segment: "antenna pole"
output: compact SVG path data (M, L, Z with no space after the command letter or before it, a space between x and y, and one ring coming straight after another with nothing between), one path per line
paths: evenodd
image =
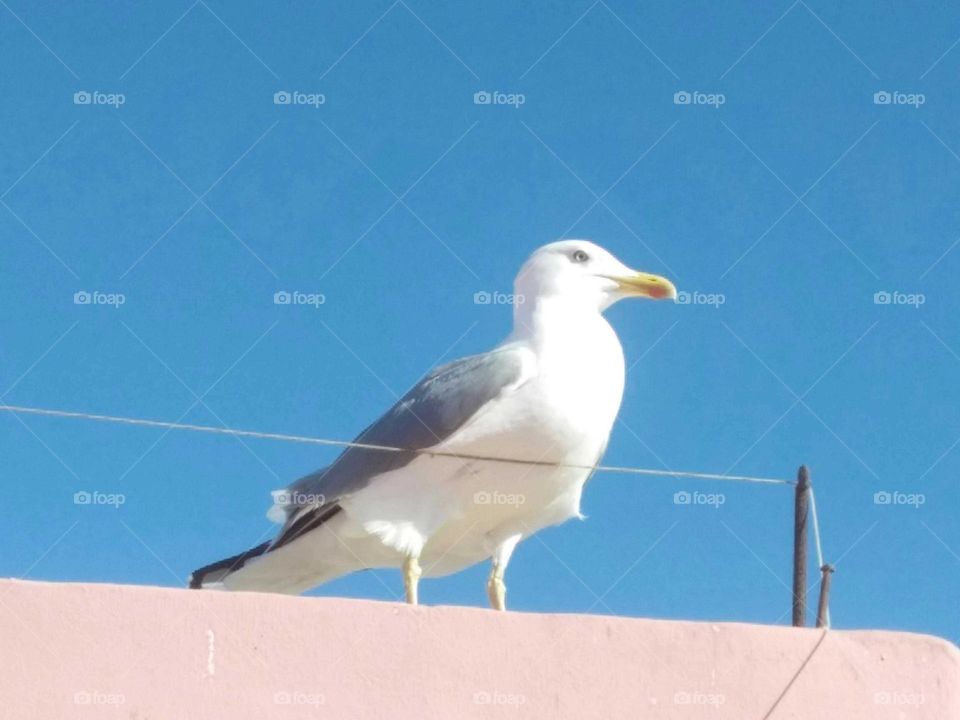
M805 626L806 603L805 599L807 576L807 527L810 483L808 467L801 465L798 471L798 478L795 495L793 577L792 623L796 628Z

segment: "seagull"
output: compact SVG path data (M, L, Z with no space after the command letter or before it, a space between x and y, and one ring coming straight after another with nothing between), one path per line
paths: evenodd
M327 466L274 493L274 504L267 517L283 525L275 538L249 550L198 569L191 575L189 587L297 594L338 577L366 568L401 568L407 603L417 605L420 576L444 576L489 559L492 563L486 590L493 609L505 610L505 570L518 543L542 529L579 517L582 489L603 454L622 399L625 375L623 349L603 311L623 298L677 299L676 287L664 277L632 270L603 248L586 240L561 240L538 248L523 265L514 283L513 331L501 344L486 353L465 357L433 369Z

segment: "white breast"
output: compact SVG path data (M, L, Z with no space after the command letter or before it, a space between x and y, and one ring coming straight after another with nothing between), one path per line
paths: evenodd
M518 533L527 536L543 528L579 516L581 492L590 470L540 465L520 464L422 456L403 468L383 476L344 503L344 508L366 533L374 533L386 545L398 551L422 551L421 563L429 575L445 574L485 559L502 540ZM624 362L621 346L612 328L597 312L558 332L543 333L546 340L516 340L511 342L525 357L523 376L437 449L460 454L590 466L598 461L621 403L624 380Z
M602 316L595 314L565 332L548 334L548 339L541 343L537 353L539 372L529 389L543 407L549 408L549 423L562 433L559 442L570 453L577 454L578 448L593 454L588 461L593 462L599 449L595 445L605 443L620 406L624 387L624 360L621 346L614 331ZM574 448L577 438L590 447Z

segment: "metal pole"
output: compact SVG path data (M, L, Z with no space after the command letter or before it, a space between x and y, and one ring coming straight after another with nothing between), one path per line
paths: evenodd
M832 575L834 571L834 567L830 564L826 564L821 567L821 582L816 623L816 628L821 628L828 627L828 612L829 594Z
M806 604L805 600L807 576L807 527L809 496L809 473L806 465L801 465L798 471L798 480L795 493L794 552L793 565L793 588L792 621L793 626L800 627L805 626L805 616Z

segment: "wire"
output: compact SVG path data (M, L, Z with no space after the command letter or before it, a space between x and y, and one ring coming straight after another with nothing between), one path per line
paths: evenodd
M814 494L812 484L808 488L809 492L810 504L813 525L815 545L818 559L818 567L822 568L824 564L824 559L822 550L818 519Z
M387 452L408 452L435 457L442 457L525 465L545 466L613 473L651 476L682 477L706 480L733 481L763 484L796 485L795 481L783 479L708 473L651 469L606 465L590 465L559 463L547 461L465 454L437 450L405 448L350 441L226 428L156 420L115 416L54 409L1 404L0 411L55 417L80 419L129 425L181 430L235 436ZM819 534L816 530L817 538L819 552Z

